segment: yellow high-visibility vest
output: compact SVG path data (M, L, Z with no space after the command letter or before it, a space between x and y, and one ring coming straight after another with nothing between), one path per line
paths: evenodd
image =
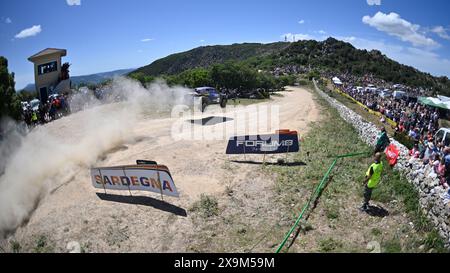
M368 182L368 187L372 189L377 187L381 179L382 169L383 171L383 166L382 162L378 163L373 163L369 168L366 174L367 177L371 176L370 175L370 170L373 169L373 174Z

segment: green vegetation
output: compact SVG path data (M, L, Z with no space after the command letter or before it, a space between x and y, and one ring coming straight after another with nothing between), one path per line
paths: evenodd
M172 75L162 75L161 77L170 85L180 85L192 88L203 86L212 86L219 89L223 88L232 89L249 92L258 89L262 89L258 95L259 98L269 98L268 91L279 90L288 85L292 85L296 82L297 77L292 75L288 76L275 77L267 72L259 71L244 62L228 61L222 64L216 64L212 65L208 68L197 68L186 70L178 74ZM128 76L139 81L143 84L151 83L157 79L156 77L147 75L141 72L133 72Z
M311 76L319 71L324 72L342 72L362 76L370 73L375 77L394 83L398 83L416 87L431 88L434 92L444 95L450 95L450 80L446 77L434 77L428 73L423 73L412 67L403 65L390 59L377 50L358 50L348 43L330 38L322 42L312 41L300 41L293 43L249 44L235 44L227 46L216 46L200 47L189 51L171 55L156 61L149 65L138 69L131 74L139 73L148 76L176 75L189 70L201 68L207 69L216 64L223 63L229 61L242 62L254 70L272 71L274 68L292 65L303 67L311 67L318 69Z
M14 119L19 120L21 116L22 109L21 104L22 101L29 101L37 97L36 92L27 92L22 90L21 92L16 92L15 89L14 73L9 73L8 68L8 60L4 57L0 56L0 117L8 116Z
M408 136L406 132L402 133L395 133L394 135L394 139L395 139L406 147L411 150L414 146L415 142L412 138Z
M54 248L52 244L48 241L48 239L45 235L41 235L37 237L33 251L35 253L50 253L54 252Z
M373 228L371 231L371 234L375 236L376 237L380 236L381 234L382 236L382 232L381 230L377 228Z
M268 55L279 51L288 46L288 44L279 42L270 44L248 43L240 44L199 47L185 52L174 54L158 60L147 66L140 68L132 73L142 73L149 76L174 75L184 71L196 68L207 68L215 64L222 63L226 61L242 61L255 56Z
M383 252L388 253L400 253L402 252L402 248L400 240L401 239L395 238L385 241L383 241L381 245L382 249Z
M0 55L0 117L9 116L17 120L20 116L21 107L19 98L15 91L14 73L9 73L8 68L8 60Z
M216 216L219 214L219 210L218 203L217 199L214 197L202 194L199 201L195 202L192 206L190 210L190 211L194 211L199 213L205 218Z
M22 247L19 242L18 242L14 240L10 242L11 249L13 253L20 253L22 249Z
M323 252L327 253L330 252L335 252L343 247L343 246L342 242L332 238L328 238L326 239L320 240L319 244L320 248L320 251Z

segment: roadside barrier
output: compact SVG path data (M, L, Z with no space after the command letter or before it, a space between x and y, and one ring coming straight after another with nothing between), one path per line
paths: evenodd
M291 235L298 226L304 215L308 210L313 202L314 202L319 198L321 193L325 186L329 176L339 160L341 159L360 156L365 155L369 155L369 152L360 152L362 153L357 153L342 155L336 157L321 181L316 188L313 194L306 204L303 208L295 223L285 236L283 240L276 251L276 253L280 253L283 248L289 239Z

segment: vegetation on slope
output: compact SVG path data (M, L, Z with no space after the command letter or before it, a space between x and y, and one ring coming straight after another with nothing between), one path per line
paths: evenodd
M296 81L296 76L289 76L275 77L269 73L265 72L259 72L249 65L243 62L228 61L222 64L215 64L208 68L196 68L184 71L175 75L165 75L161 77L168 82L169 85L180 85L192 88L204 86L212 86L221 89L223 88L249 92L257 89L272 90L279 89L288 85L293 85ZM129 76L139 81L144 84L154 81L157 78L153 76L148 76L141 73L134 73Z
M227 61L243 62L253 69L270 71L277 67L282 67L288 65L294 65L317 69L326 72L349 73L360 76L371 74L375 77L389 82L403 84L415 87L431 88L437 94L450 95L450 80L446 77L435 77L427 73L423 73L412 67L404 65L390 59L377 50L370 51L357 49L349 43L330 38L322 42L310 40L291 43L255 44L236 44L229 46L217 46L201 47L185 52L172 55L154 62L131 73L143 76L153 76L172 75L196 68L209 68L214 64L218 64Z
M227 45L207 46L196 48L185 52L174 54L158 60L149 65L140 68L132 73L142 73L147 76L171 75L180 73L184 71L196 68L206 68L214 64L222 63L226 61L241 61L254 56L262 56L277 52L288 46L286 43L277 42L279 43L264 44L250 43Z

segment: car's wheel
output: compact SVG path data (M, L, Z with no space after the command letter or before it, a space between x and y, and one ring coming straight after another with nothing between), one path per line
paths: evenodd
M222 108L226 108L227 102L227 98L225 97L221 97L220 100L220 107Z
M207 98L206 100L203 96L201 99L201 105L200 103L201 110L200 108L201 112L203 112L207 109L206 108L208 105Z

